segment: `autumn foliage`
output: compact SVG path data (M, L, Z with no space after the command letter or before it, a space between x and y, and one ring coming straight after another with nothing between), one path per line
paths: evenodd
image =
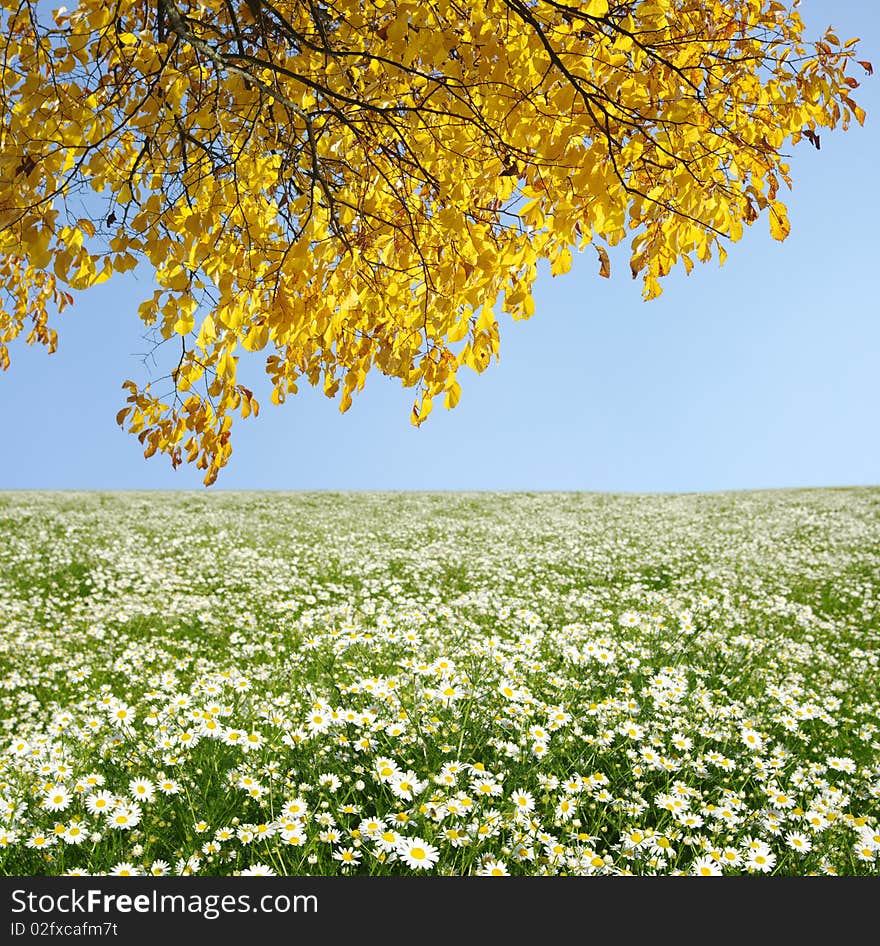
M532 288L542 259L556 275L569 270L573 253L592 245L601 275L610 274L607 248L629 240L631 269L651 299L673 266L723 257L747 226L764 216L774 237L784 239L790 227L780 193L791 183L784 148L803 140L818 148L820 131L865 119L852 97L857 44L829 31L809 45L797 9L769 0L491 0L474 4L448 0L274 0L84 1L50 15L32 0L1 0L3 36L0 142L0 365L9 366L8 343L21 334L54 350L58 339L49 320L81 291L139 266L155 275L137 314L171 356L169 373L141 389L132 381L118 421L139 437L146 451L197 463L210 484L229 457L232 418L258 412L241 353L263 351L273 402L280 403L304 381L320 386L346 410L373 368L414 389L413 423L422 423L439 397L448 408L460 400L459 367L483 371L499 350L499 314L523 320L533 314Z

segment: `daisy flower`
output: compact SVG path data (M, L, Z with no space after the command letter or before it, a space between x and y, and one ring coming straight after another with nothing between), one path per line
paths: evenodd
M396 851L400 859L410 868L416 870L429 870L436 864L439 858L439 850L420 837L402 838L397 844Z
M277 875L273 868L263 863L256 863L241 871L240 876L256 877L272 877Z

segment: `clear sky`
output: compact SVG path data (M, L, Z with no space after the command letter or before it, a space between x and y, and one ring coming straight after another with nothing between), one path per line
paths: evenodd
M501 360L480 376L462 369L462 402L448 413L439 405L419 430L408 423L413 392L376 373L345 416L338 413L338 403L307 387L279 408L265 400L259 419L236 422L231 460L215 489L493 489L664 492L880 484L880 176L880 12L869 0L802 0L801 11L811 39L832 23L842 39L861 36L860 57L875 62L877 75L864 78L854 97L869 113L864 127L822 134L820 152L803 143L792 149L793 192L785 196L793 229L785 244L772 242L763 218L733 247L723 268L713 262L665 279L663 296L646 304L620 255L609 281L598 277L595 253L588 248L565 277L539 276L534 317L528 322L501 322ZM138 441L115 425L114 415L124 402L122 379L147 380L142 331L135 309L151 279L145 274L140 282L118 278L83 295L56 324L61 343L55 356L15 341L11 347L12 367L0 377L0 489L201 489L201 473L190 465L173 472L165 456L144 460Z

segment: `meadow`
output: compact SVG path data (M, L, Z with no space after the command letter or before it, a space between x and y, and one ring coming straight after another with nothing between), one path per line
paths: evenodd
M880 865L880 487L655 496L545 493L0 493L0 874L26 876L51 874L298 875L372 874L533 875L879 875Z

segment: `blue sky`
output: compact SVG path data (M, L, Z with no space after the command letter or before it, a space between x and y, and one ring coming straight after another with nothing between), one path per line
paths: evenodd
M876 181L880 143L880 17L875 6L860 0L804 0L800 9L811 37L833 23L842 39L861 36L860 56L877 64L877 76L865 78L855 97L869 114L864 127L823 134L821 152L804 143L792 149L793 193L786 195L793 232L784 244L772 242L763 219L733 247L723 268L713 262L665 279L662 297L646 304L621 257L608 281L598 277L595 252L585 252L566 276L538 278L535 316L528 322L501 321L501 360L481 376L462 370L463 399L453 412L438 406L419 430L408 423L413 393L377 373L344 416L318 391L304 389L280 408L265 402L259 418L236 423L233 456L214 489L301 489L564 490L660 492L880 484L880 326L877 281L880 265L880 187ZM200 472L188 465L172 472L166 457L143 458L138 441L117 427L113 416L124 401L122 379L147 380L141 353L147 349L135 308L151 281L146 273L140 280L115 280L86 294L58 321L60 348L54 355L13 342L11 368L0 379L0 489L202 489Z

